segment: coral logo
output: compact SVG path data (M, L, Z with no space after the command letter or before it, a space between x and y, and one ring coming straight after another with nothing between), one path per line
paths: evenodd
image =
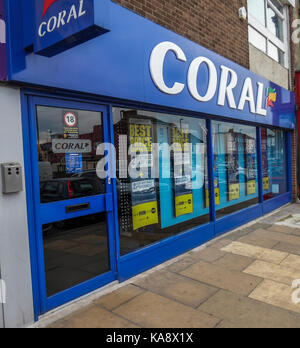
M44 21L39 25L38 32L39 37L42 38L48 34L53 32L57 29L61 28L67 25L71 22L76 21L87 14L87 12L85 9L85 4L84 0L80 0L79 3L71 5L69 9L65 9L61 10L58 14L51 17L48 21ZM43 19L52 4L53 4L59 0L45 0L43 10Z
M42 18L43 16L43 19L46 14L48 10L52 4L58 1L59 0L44 0L44 4Z
M267 108L270 107L272 107L273 108L277 100L277 94L275 89L273 88L268 88L267 103Z

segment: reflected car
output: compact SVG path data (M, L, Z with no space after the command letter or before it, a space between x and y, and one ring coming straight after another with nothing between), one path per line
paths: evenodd
M70 178L59 179L43 181L40 184L41 203L48 203L65 200L84 197L89 196L103 194L106 192L106 183L98 178L97 179L72 177Z

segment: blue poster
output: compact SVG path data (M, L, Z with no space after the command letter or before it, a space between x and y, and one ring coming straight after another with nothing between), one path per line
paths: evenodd
M73 174L82 173L83 169L83 167L82 154L66 154L66 173L69 174Z

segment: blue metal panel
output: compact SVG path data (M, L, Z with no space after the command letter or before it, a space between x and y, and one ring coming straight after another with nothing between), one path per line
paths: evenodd
M33 38L34 51L38 54L51 57L64 51L87 41L107 32L108 28L109 9L107 0L97 1L99 0L60 0L58 3L57 0L47 1L51 6L44 7L47 2L39 0L34 0L35 22L32 40Z
M47 299L47 304L46 311L49 311L76 299L100 288L116 280L115 274L111 272L106 274L105 274L100 277L90 280L77 286L73 288L71 292L68 290Z
M140 250L123 257L119 261L119 280L124 281L138 274L156 266L168 260L178 256L214 238L214 231L213 224L208 224L195 229L192 231L164 240L156 244Z
M245 224L262 216L263 215L262 206L263 205L255 205L255 206L245 209L233 214L227 216L216 221L216 236L221 235L226 233Z
M294 94L284 89L217 54L206 49L112 2L108 3L111 20L111 32L72 48L51 58L40 57L32 53L26 53L19 38L22 33L19 28L22 21L20 17L20 9L16 4L16 0L11 0L12 9L9 13L10 23L9 27L10 55L10 79L16 81L39 85L89 93L109 97L167 107L224 117L229 119L276 126L293 129L295 125ZM262 83L264 87L262 98L262 108L266 105L268 88L276 89L277 101L273 107L267 107L267 116L262 116L251 112L247 101L243 110L232 109L226 100L224 106L218 105L219 86L214 96L209 102L200 102L191 96L186 82L190 63L200 55L211 60L215 66L218 76L216 86L220 85L221 66L225 66L235 71L238 76L238 83L234 91L234 95L237 105L240 98L246 77L251 79L255 97L257 97L259 88L257 83ZM186 62L178 61L173 51L167 54L163 70L163 74L167 85L172 86L176 81L185 84L184 90L177 95L171 95L161 92L156 86L151 77L149 65L150 57L153 49L162 42L172 42L182 49L186 57ZM207 68L201 67L197 88L203 94L207 87L209 76Z
M70 201L66 201L56 202L55 204L51 203L42 204L39 210L40 216L40 220L42 224L47 224L59 221L76 218L88 215L93 214L104 211L111 212L113 208L111 203L111 194L106 194L108 195L84 197L86 198L73 199ZM65 209L69 206L80 205L83 204L88 204L91 206L87 209L79 212L67 213ZM106 206L105 201L106 203L107 198L110 203Z
M271 212L287 204L291 203L292 199L292 195L291 193L287 193L282 195L281 195L269 200L264 202L263 205L263 215L269 214Z
M38 317L41 312L41 308L39 286L39 276L40 270L38 264L38 253L37 240L35 230L35 210L33 193L32 189L32 170L31 166L30 145L29 115L28 108L27 99L24 93L21 94L22 118L22 126L23 136L25 175L26 191L27 213L29 236L30 251L31 269L32 285L33 293L34 315L36 322L38 319Z
M112 179L113 201L113 208L114 208L113 212L114 222L115 242L114 249L115 247L116 267L116 277L118 273L118 272L120 257L120 248L119 227L118 205L117 183L117 180L114 178ZM115 147L114 130L113 117L113 113L112 106L110 106L108 114L109 119L111 144ZM114 158L113 161L117 162L116 158Z

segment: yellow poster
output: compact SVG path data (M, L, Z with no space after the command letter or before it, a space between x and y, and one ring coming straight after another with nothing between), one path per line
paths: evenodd
M133 220L133 229L135 230L151 225L157 224L159 223L158 218L158 207L157 202L148 202L150 203L146 203L135 206L132 208Z
M268 191L270 188L270 186L269 177L265 177L264 179L263 177L263 189L264 191Z
M177 217L184 215L193 213L194 210L193 205L193 194L188 194L184 195L178 196L175 198L176 218Z
M129 123L129 139L131 166L137 171L139 171L139 177L131 180L131 192L133 229L134 231L149 226L154 225L159 223L158 212L158 207L156 187L155 179L151 179L153 163L152 149L153 139L153 123L149 120L134 118L130 118Z
M220 205L220 190L218 186L218 179L216 179L215 182L215 206ZM206 207L209 207L210 204L209 199L209 190L206 190Z
M194 212L193 200L192 177L192 162L189 125L187 124L181 124L181 130L173 126L171 136L174 149L173 156L174 178L173 177L174 189L175 213L175 217L179 217L183 215L190 214Z
M233 184L229 185L229 201L236 200L240 198L240 187L239 183L237 184Z
M256 181L254 180L250 180L252 181L248 181L247 184L247 195L252 195L256 193Z

